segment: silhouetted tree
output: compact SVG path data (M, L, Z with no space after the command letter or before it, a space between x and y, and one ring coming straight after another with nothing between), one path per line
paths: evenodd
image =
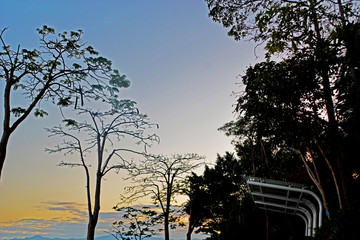
M187 177L186 185L184 186L183 193L190 199L186 202L184 206L184 210L188 215L188 229L186 235L186 240L191 240L191 236L196 227L200 226L205 220L207 215L205 206L209 205L209 200L208 195L205 189L203 184L204 184L202 176L199 176L194 173Z
M122 220L116 221L113 224L113 228L110 233L118 240L140 240L152 237L155 234L161 231L161 229L153 229L161 223L162 218L158 212L147 207L138 208L132 207L119 207L115 206L114 209L119 212L123 213L122 216Z
M123 154L128 153L132 153L143 154L138 150L130 148L128 140L133 139L137 145L144 147L144 151L153 141L158 142L158 137L154 134L147 133L147 129L157 125L151 123L146 115L140 113L134 106L134 102L126 100L116 102L109 111L100 112L87 109L78 109L80 116L86 119L78 122L72 119L67 119L63 121L65 126L61 125L47 130L52 137L61 137L65 140L53 149L47 149L48 152L53 153L63 152L65 155L72 154L77 154L75 162L62 161L59 166L68 166L72 167L79 166L84 169L86 180L86 193L88 208L88 215L89 219L88 223L87 240L93 240L95 235L95 229L99 218L100 206L101 185L104 177L110 170L118 170L129 167L132 163L126 160ZM89 169L91 160L95 160L95 164L96 170L94 175L95 181L94 195L91 197L91 173ZM121 162L112 163L115 159L116 158ZM125 139L127 142L123 143Z
M225 156L218 155L214 168L206 167L202 176L198 176L194 174L188 178L190 188L188 191L189 200L185 206L185 210L189 215L189 228L187 238L189 240L193 230L197 228L196 232L201 232L209 234L216 240L220 234L220 239L238 239L239 221L240 212L238 211L242 200L245 196L247 192L247 188L239 161L231 154L226 152Z
M129 202L133 202L142 197L149 196L153 199L156 204L159 204L162 212L164 224L164 234L165 240L170 240L170 233L169 231L170 223L176 221L177 215L171 215L173 202L176 195L182 193L183 186L185 183L185 177L204 163L199 161L204 159L204 157L194 154L185 154L183 155L177 154L170 157L162 155L146 155L144 160L141 160L140 164L129 169L130 178L132 179L134 185L126 188L127 194L123 197Z
M37 117L43 117L49 114L45 110L41 108L41 102L50 100L53 103L61 107L72 105L76 108L83 105L86 101L101 100L108 102L110 98L115 97L119 87L129 87L129 81L116 70L112 69L112 62L103 57L95 57L99 54L90 46L85 45L82 41L82 30L60 33L55 37L55 29L43 25L42 29L37 29L40 36L40 47L34 50L22 49L18 45L15 49L6 44L4 37L5 29L0 30L0 43L2 46L0 53L0 79L3 93L2 110L4 114L2 127L2 132L0 144L0 177L5 162L7 147L10 137L21 123L32 113ZM14 95L20 93L28 100L21 106L14 106L12 102Z
M359 5L352 1L318 1L312 0L290 1L278 1L206 0L210 10L210 16L215 20L230 28L229 34L238 40L248 37L256 42L264 43L267 61L248 68L243 78L246 88L243 94L239 96L236 110L242 122L248 122L247 129L253 133L249 134L256 139L255 144L265 141L272 145L296 153L322 196L326 206L331 212L335 212L357 197L351 195L359 185L359 181L352 178L352 174L360 171L359 164L351 159L357 153L353 144L359 145L359 125L354 123L359 120L359 112L360 100L358 96L359 88L359 47ZM275 53L283 58L278 62L269 61ZM332 196L338 196L335 200L331 200ZM327 206L328 201L331 206Z

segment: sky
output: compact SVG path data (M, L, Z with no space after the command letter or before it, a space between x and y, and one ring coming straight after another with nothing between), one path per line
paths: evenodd
M230 139L216 129L234 119L233 104L237 101L232 93L241 91L240 76L248 66L257 61L253 44L243 41L238 42L227 36L225 28L209 19L207 6L204 0L66 0L59 1L45 0L0 0L0 29L7 28L4 37L7 43L15 47L20 44L22 48L37 48L39 37L35 30L43 25L53 27L59 32L82 29L84 41L113 62L113 66L128 77L131 82L131 87L121 92L121 97L135 100L139 109L150 117L151 121L157 123L160 127L156 132L160 138L160 144L154 145L149 151L156 154L193 153L205 155L207 162L214 163L217 155L233 150ZM49 109L49 116L41 119L30 118L16 130L10 140L7 156L0 185L0 239L6 239L32 236L38 234L50 237L84 237L86 233L86 214L85 179L81 168L66 168L57 166L64 156L60 155L50 155L43 150L54 143L43 128L59 125L59 112L50 105L43 105ZM125 185L123 180L124 172L109 174L103 184L101 214L96 236L101 236L119 216L111 209L117 203ZM22 100L14 98L14 102ZM4 112L0 112L1 120Z

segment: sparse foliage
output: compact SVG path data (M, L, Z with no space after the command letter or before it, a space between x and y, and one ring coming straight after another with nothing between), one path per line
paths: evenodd
M174 199L176 195L181 193L185 182L185 177L198 167L199 167L204 163L199 161L204 159L204 157L194 154L189 154L181 155L177 154L170 157L162 155L145 155L145 159L140 162L140 164L129 169L130 179L132 179L134 185L126 188L127 193L123 198L125 202L133 202L140 198L151 196L155 203L159 205L161 209L164 223L164 232L165 240L169 240L170 238L169 228L171 227L171 222L176 222L177 220L176 215L172 215L172 207L174 203Z
M150 145L154 142L159 142L158 135L147 133L147 129L158 126L151 123L146 115L142 114L134 107L134 103L130 101L120 101L118 107L105 112L95 111L88 109L78 109L80 117L87 117L87 119L78 122L74 120L64 120L62 125L49 129L50 136L63 138L63 142L52 149L47 149L48 152L53 153L63 152L65 155L72 154L76 154L76 162L61 161L60 166L68 166L72 167L79 166L83 168L86 176L86 187L89 218L87 240L94 240L95 230L99 217L100 207L100 198L101 186L103 178L109 171L114 170L118 171L123 168L127 168L133 164L126 159L125 153L138 154L143 154ZM95 162L95 173L93 177L95 178L94 196L91 196L91 179L90 162ZM135 144L140 145L140 150L128 146L131 141ZM118 162L114 162L117 158Z
M119 88L128 87L130 83L125 76L120 74L118 70L112 68L111 61L98 55L94 48L83 43L81 30L56 34L54 29L48 26L44 26L36 31L40 34L40 45L38 49L21 49L19 44L15 49L6 43L4 35L7 29L0 30L0 44L2 47L0 53L0 79L3 83L3 100L2 104L4 115L2 124L3 128L0 145L0 176L5 161L7 146L10 137L19 125L32 113L37 117L44 117L48 114L46 110L42 109L40 103L44 101L49 101L61 107L64 107L72 105L76 108L84 105L87 101L98 100L111 104L118 104L117 100ZM27 99L22 106L13 106L12 99L16 92L20 93Z
M158 226L161 224L162 216L156 211L146 206L141 207L143 208L129 207L119 207L115 206L114 209L117 211L122 213L122 220L116 221L113 224L113 229L111 229L111 233L116 239L121 240L142 240L153 236L161 231Z

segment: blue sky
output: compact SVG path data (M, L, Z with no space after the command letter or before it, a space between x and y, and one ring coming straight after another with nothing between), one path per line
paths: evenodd
M40 0L1 0L0 5L0 28L8 28L4 36L6 42L13 46L20 44L24 48L36 48L39 40L35 30L45 24L55 28L58 32L82 29L84 33L84 41L95 48L102 55L112 60L114 66L131 81L131 87L123 91L121 97L136 100L141 111L147 113L152 121L158 123L160 127L156 133L160 136L161 142L152 148L151 152L165 154L194 152L207 157L207 162L214 162L217 153L223 154L227 151L232 151L231 140L216 129L234 118L233 107L236 98L230 94L240 91L238 75L242 74L245 68L256 61L254 46L248 42L237 42L229 37L220 24L214 22L207 16L208 10L204 0L64 0L60 1ZM0 239L30 236L39 233L54 237L79 237L84 236L86 220L83 207L85 202L84 179L81 170L61 168L57 166L60 156L49 155L43 151L50 143L44 128L57 125L58 113L49 106L50 112L49 116L43 119L29 118L25 124L19 127L11 139L8 156L0 185ZM104 229L113 219L112 208L117 202L124 185L121 174L111 174L105 182L103 188L102 221L98 229Z

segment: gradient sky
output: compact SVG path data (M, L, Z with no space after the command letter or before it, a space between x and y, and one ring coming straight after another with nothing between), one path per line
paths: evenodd
M232 91L238 92L240 79L236 77L242 74L245 68L255 61L254 46L247 42L237 42L229 37L220 24L215 23L207 16L208 10L204 0L63 0L59 1L47 0L0 0L0 28L9 27L4 36L8 44L16 46L20 43L22 48L36 48L39 39L35 29L45 24L55 28L58 32L84 29L84 41L91 45L104 56L113 61L114 67L118 69L131 80L131 87L123 91L121 97L134 99L142 112L147 113L152 121L161 125L157 132L162 142L152 148L150 152L166 154L194 152L207 157L207 162L215 162L217 152L222 155L227 151L232 151L231 140L216 129L234 118L233 105L235 101ZM41 119L28 118L11 138L0 187L0 239L30 236L40 234L51 237L84 237L86 232L85 193L85 181L82 169L70 169L56 166L63 156L47 154L44 149L52 144L44 129L58 124L58 113L51 111L48 117ZM108 229L117 216L111 209L119 199L119 194L123 191L122 173L108 175L103 185L102 200L102 212L97 235L102 235L104 229Z

